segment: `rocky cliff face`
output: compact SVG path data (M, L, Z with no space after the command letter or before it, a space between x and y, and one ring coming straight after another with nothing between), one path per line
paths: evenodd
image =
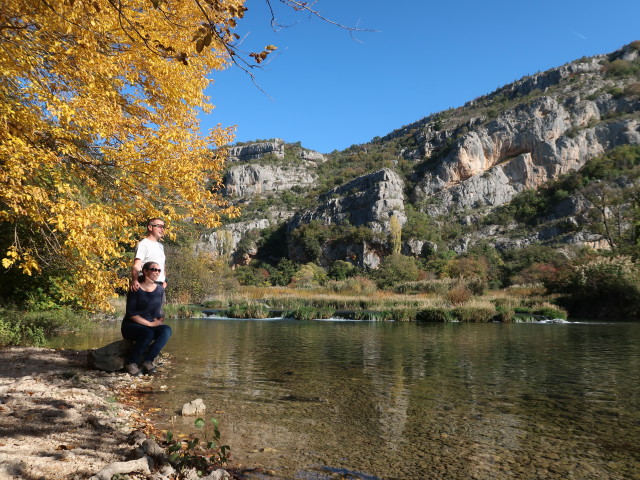
M246 145L233 147L229 148L228 159L229 162L245 162L251 160L256 160L262 158L267 154L271 154L280 159L284 159L285 153L285 142L280 139L274 139L274 141L266 142L253 143Z
M293 217L289 225L289 231L297 228L303 224L318 220L325 224L348 222L354 226L366 226L377 232L388 231L391 216L397 217L401 225L405 223L406 217L404 210L404 182L398 174L389 169L384 169L353 180L322 195L318 200L317 208L300 212Z
M354 227L366 226L374 232L389 233L391 218L395 217L402 226L406 221L404 206L404 183L401 177L391 169L385 169L357 178L320 196L317 208L298 212L290 221L288 227L289 232L313 221L319 221L324 225L348 223ZM375 245L365 241L361 241L355 244L346 244L342 242L328 242L323 245L319 263L327 267L337 260L349 261L360 267L374 269L378 267L387 248L385 244ZM289 250L289 257L295 261L306 262L306 256L295 244Z
M294 186L307 187L316 183L317 175L306 166L291 166L263 165L250 164L231 167L227 172L224 178L224 183L226 191L230 196L235 197L239 196L244 197L292 189Z
M579 95L560 103L552 97L539 97L528 105L504 112L495 120L488 122L461 136L453 145L450 152L438 163L432 166L418 181L413 193L414 201L429 199L436 204L427 208L430 214L439 215L453 208L458 209L498 206L509 201L520 191L537 187L558 176L578 169L588 160L616 146L626 144L640 144L640 123L636 117L607 121L603 119L621 114L640 111L640 99L616 99L607 93L594 100L583 100Z
M253 221L241 222L227 225L223 228L217 229L201 236L199 241L196 245L196 251L211 253L216 256L230 258L236 253L238 244L247 233L254 230L263 230L269 227L272 223L267 219L261 219Z

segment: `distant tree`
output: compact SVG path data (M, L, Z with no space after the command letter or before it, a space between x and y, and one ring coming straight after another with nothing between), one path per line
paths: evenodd
M323 268L311 262L300 267L300 269L293 275L291 284L295 287L302 288L309 288L318 287L324 284L327 279L327 274Z
M389 237L392 254L399 254L401 250L402 242L402 228L397 217L394 215L390 217L389 230L390 228Z
M341 260L336 260L330 267L328 271L329 277L335 280L343 280L356 274L356 267L352 263Z
M402 254L393 254L383 258L380 266L373 274L374 279L380 288L390 287L398 283L412 281L417 281L420 277L420 271L414 258L401 255Z

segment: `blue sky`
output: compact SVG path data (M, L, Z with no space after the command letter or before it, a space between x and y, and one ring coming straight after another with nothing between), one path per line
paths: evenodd
M328 18L343 24L378 31L354 33L354 39L347 31L306 15L293 15L276 0L271 0L282 23L292 26L274 32L270 25L270 15L263 0L247 0L245 18L239 21L236 32L244 37L242 50L261 51L268 43L278 46L278 52L262 70L254 70L259 90L244 71L234 68L213 74L214 83L207 91L217 109L200 119L203 131L219 123L224 126L237 125L236 142L278 137L288 142L301 142L304 147L326 153L369 141L433 113L455 107L524 76L558 66L581 57L610 52L640 38L640 0L585 1L581 0L540 0L536 2L518 2L503 0L473 1L389 0L319 0L314 7Z

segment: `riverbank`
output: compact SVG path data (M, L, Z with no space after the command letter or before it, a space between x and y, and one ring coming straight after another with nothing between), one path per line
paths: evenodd
M143 430L150 427L142 412L131 405L126 405L121 401L151 386L148 378L134 378L124 373L109 373L89 369L86 364L86 351L74 351L19 347L0 349L0 479L44 479L48 480L89 478L111 463L123 460L132 449L126 439L134 429Z

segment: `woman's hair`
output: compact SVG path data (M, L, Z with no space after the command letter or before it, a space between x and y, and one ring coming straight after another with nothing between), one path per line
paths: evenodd
M144 264L141 271L139 272L139 276L138 280L140 284L141 283L145 280L145 276L143 272L150 269L152 265L158 265L157 262L149 261Z

